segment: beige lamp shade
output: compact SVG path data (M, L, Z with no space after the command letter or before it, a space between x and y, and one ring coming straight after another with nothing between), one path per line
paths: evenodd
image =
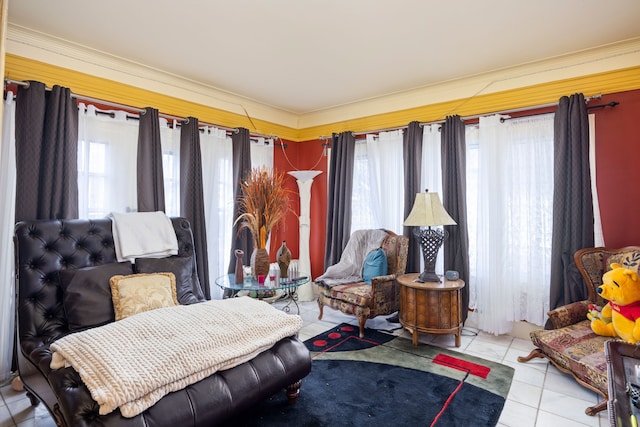
M423 193L417 193L412 209L408 216L403 223L404 226L427 226L450 225L457 225L455 221L451 218L444 208L440 200L438 193L434 192L425 192Z

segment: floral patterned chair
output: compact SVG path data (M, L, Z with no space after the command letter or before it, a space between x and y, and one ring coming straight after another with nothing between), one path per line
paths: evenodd
M319 295L317 302L319 306L319 320L323 315L323 309L325 305L349 315L358 317L360 338L364 337L364 329L366 320L382 315L392 314L399 310L400 305L399 286L396 282L396 277L405 273L409 237L397 235L391 231L387 231L387 235L382 242L381 247L386 254L387 262L387 274L383 276L373 277L370 285L362 281L352 283L329 285L321 281L314 282L318 285Z
M632 246L619 249L611 249L602 247L581 249L575 253L574 260L587 288L588 299L572 303L552 310L548 314L554 329L532 331L529 336L536 347L528 356L518 358L518 362L526 362L534 358L546 358L562 372L572 375L578 383L602 396L604 400L585 410L588 415L593 415L607 408L608 393L607 364L604 348L605 342L611 338L596 335L591 329L587 316L589 303L602 307L607 302L598 295L596 290L602 283L602 275L610 269L611 263L618 263L628 268L638 270L640 263L640 247Z

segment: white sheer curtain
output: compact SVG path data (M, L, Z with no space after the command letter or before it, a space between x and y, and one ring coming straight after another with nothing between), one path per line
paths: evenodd
M475 291L475 307L478 313L478 326L484 331L495 334L509 333L514 322L524 320L542 326L549 307L549 273L551 246L553 191L553 114L501 121L504 116L481 117L477 133L470 132L468 143L470 151L477 150L469 158L468 189L470 233L471 273Z
M367 144L362 141L356 141L354 152L353 185L352 194L352 206L351 233L357 230L376 228L380 221L378 218L373 196L374 180L370 174L370 169L368 163ZM367 135L367 138L373 138L373 135Z
M10 380L13 348L15 305L15 284L13 234L15 219L15 184L16 176L15 153L15 134L14 130L15 116L15 107L14 96L13 92L7 92L4 107L2 130L2 139L0 149L0 188L4 190L0 194L0 202L4 208L0 210L0 245L3 249L0 253L0 299L0 385L4 385L5 381Z
M595 130L596 118L595 114L589 114L589 134L590 138L589 143L590 172L594 215L594 247L606 246L604 240L598 198L596 171L595 138Z
M423 126L422 156L421 191L438 192L442 202L442 178L441 155L441 138L440 125L436 124ZM443 246L438 252L436 263L436 272L443 273L444 269L444 263ZM421 272L424 268L424 261L421 256Z
M207 245L212 299L222 299L222 290L214 285L217 277L226 274L230 260L232 223L233 223L233 202L232 145L231 138L227 136L225 131L217 128L205 128L200 140L201 144L202 167L207 239Z
M371 194L372 212L375 213L374 218L377 222L369 228L382 228L390 230L398 234L402 234L403 228L402 224L404 220L402 208L404 201L403 167L403 130L397 130L386 132L379 132L378 136L367 135L366 142L367 163L371 180Z
M168 216L173 217L180 216L180 130L178 120L169 121L163 118L159 118L163 167L164 188L165 198L165 212Z
M138 120L127 119L127 113L119 110L99 111L92 105L85 106L82 102L79 106L79 143L78 162L79 218L101 218L113 211L126 212L137 210L136 170L137 160Z
M259 137L251 140L250 152L251 158L251 163L253 167L265 166L269 168L273 168L274 164L274 145L273 140L266 141L264 137Z

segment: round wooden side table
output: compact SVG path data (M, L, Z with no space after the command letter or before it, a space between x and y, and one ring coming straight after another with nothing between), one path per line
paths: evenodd
M412 339L413 345L418 346L419 333L446 334L455 334L455 345L459 348L462 328L462 289L465 285L464 280L457 280L451 281L444 278L442 282L417 282L420 273L412 273L399 276L397 280L400 285L400 306L399 319L403 327L412 333Z

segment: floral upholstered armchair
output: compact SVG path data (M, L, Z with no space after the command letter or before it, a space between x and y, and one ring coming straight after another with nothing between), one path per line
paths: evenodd
M375 232L382 241L379 246L386 256L386 274L372 277L369 285L364 278L357 275L348 277L343 280L328 280L327 273L314 281L318 285L319 295L317 302L319 306L319 320L323 315L323 306L327 306L358 318L360 338L363 337L366 320L382 315L392 314L399 310L400 303L399 292L399 285L395 282L398 276L404 274L407 262L408 238L385 230L360 230L360 232ZM346 253L354 239L355 231L346 247L339 264L344 262L345 258L363 260L368 253L362 253L349 256Z
M606 408L608 397L607 364L604 348L606 341L613 338L596 335L591 329L590 322L587 318L590 303L601 307L607 302L598 295L596 290L602 283L602 275L609 270L612 263L618 263L628 268L637 270L640 265L640 247L632 246L619 249L611 249L602 247L581 249L575 253L574 260L587 288L587 299L556 308L548 313L553 329L549 330L535 330L530 333L531 340L536 347L528 356L518 358L518 362L525 362L535 358L546 358L562 372L572 375L578 383L602 396L604 400L584 411L590 416Z

